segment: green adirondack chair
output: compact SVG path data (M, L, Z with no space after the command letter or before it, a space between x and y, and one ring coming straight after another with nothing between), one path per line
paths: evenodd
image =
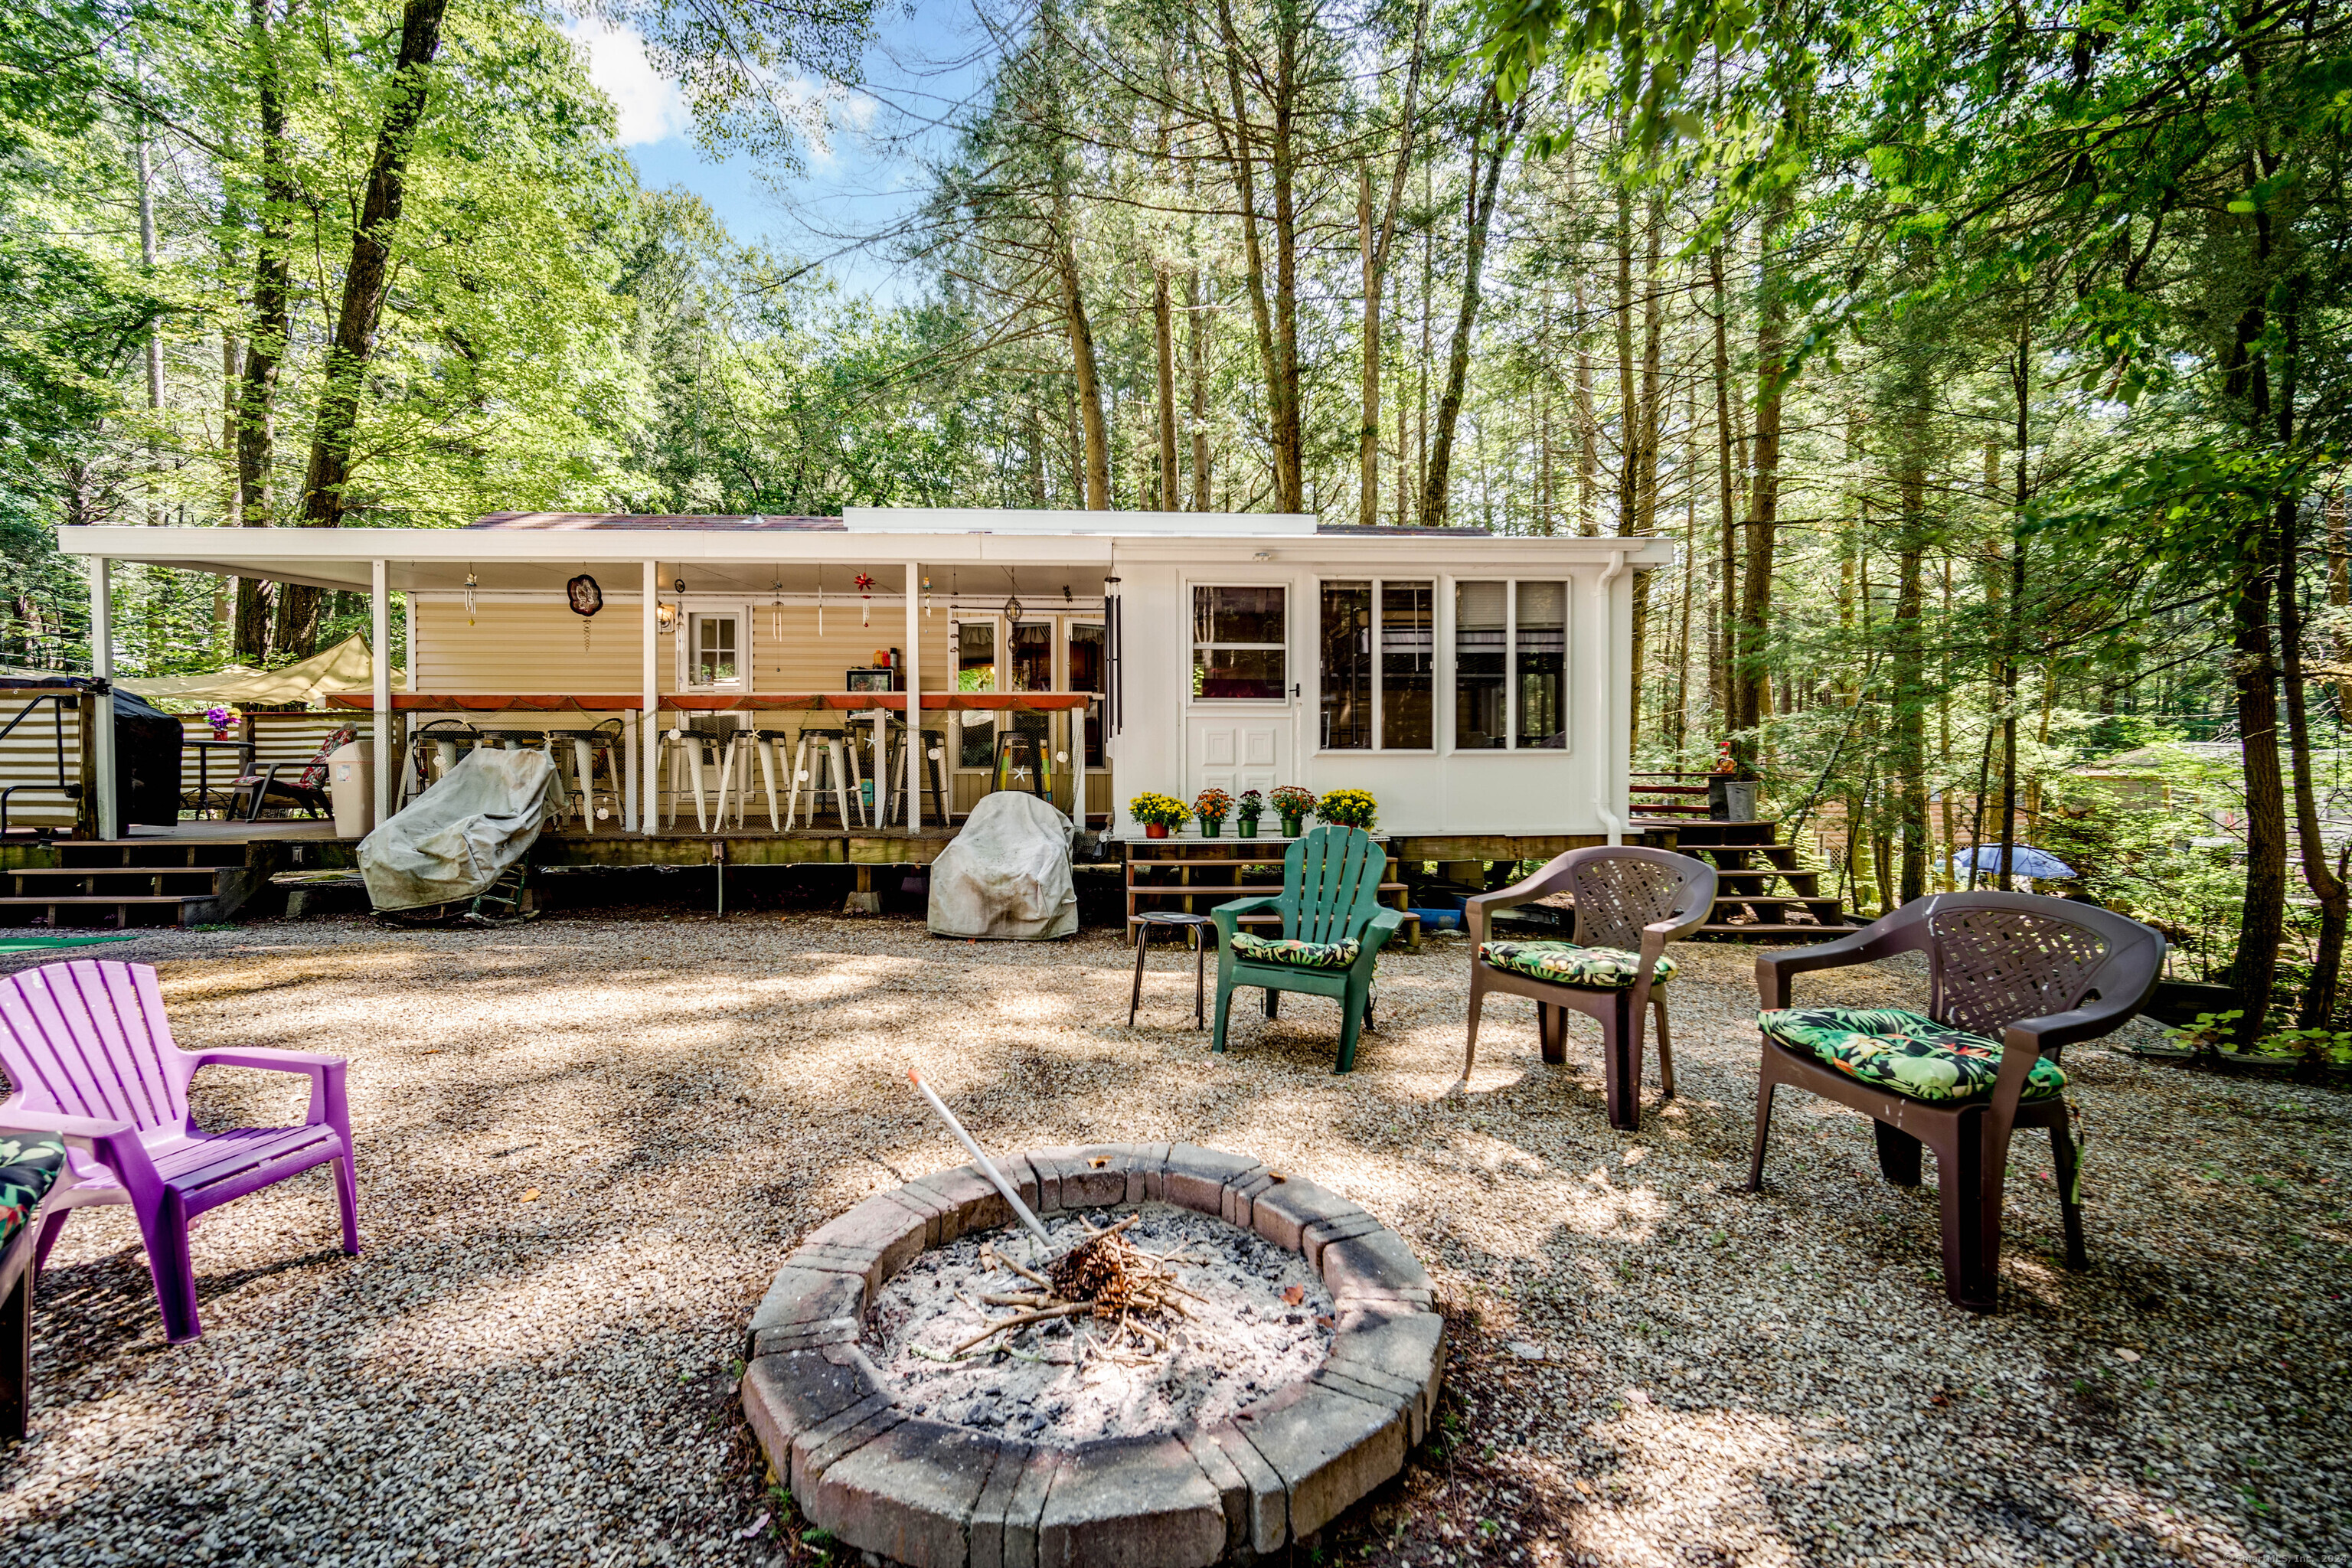
M1386 866L1386 854L1369 835L1351 827L1328 825L1292 843L1285 857L1284 892L1225 902L1209 911L1220 932L1213 1050L1224 1051L1232 994L1238 986L1264 987L1265 1016L1276 1017L1278 994L1288 991L1339 998L1342 1006L1342 1029L1337 1072L1351 1071L1360 1034L1369 1022L1378 950L1402 925L1404 912L1378 902L1378 891ZM1261 938L1240 929L1240 916L1277 910L1284 919L1281 938Z

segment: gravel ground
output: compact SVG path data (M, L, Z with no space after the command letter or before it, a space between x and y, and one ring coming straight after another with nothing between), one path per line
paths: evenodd
M552 919L508 932L392 933L359 923L282 924L141 939L110 953L158 963L184 1043L315 1047L349 1055L366 1253L337 1253L330 1179L317 1171L216 1212L194 1237L205 1335L166 1349L127 1213L78 1215L43 1280L32 1444L0 1460L0 1563L799 1563L824 1554L764 1482L732 1395L741 1328L777 1261L801 1234L871 1193L963 1158L903 1084L913 1060L993 1146L1179 1138L1248 1152L1360 1201L1406 1234L1436 1275L1455 1331L1441 1428L1401 1478L1329 1528L1302 1561L1673 1564L2045 1563L2343 1563L2352 1560L2352 1483L2345 1468L2352 1095L2185 1073L2091 1047L2067 1056L2087 1123L2089 1274L2063 1272L2044 1142L2018 1145L2001 1315L1972 1319L1940 1297L1934 1195L1881 1183L1863 1119L1797 1094L1783 1099L1765 1196L1742 1194L1756 1058L1748 950L1687 946L1674 993L1682 1097L1631 1136L1606 1129L1589 1024L1563 1069L1542 1067L1525 1005L1496 1003L1466 1095L1446 1096L1459 1070L1465 961L1458 938L1382 960L1382 1021L1351 1077L1334 1078L1330 1005L1293 997L1278 1025L1237 1008L1235 1052L1218 1059L1190 1027L1190 961L1159 950L1139 1026L1123 1028L1129 955L1102 934L1041 947L937 943L910 922L765 915L648 921ZM205 1126L299 1118L300 1080L215 1068L196 1087ZM1920 978L1890 967L1801 982L1802 998L1916 1001Z

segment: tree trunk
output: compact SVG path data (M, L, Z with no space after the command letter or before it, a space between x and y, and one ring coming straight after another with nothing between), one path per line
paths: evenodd
M1744 759L1752 770L1760 751L1760 728L1770 713L1771 697L1766 652L1775 552L1787 321L1784 279L1774 248L1793 213L1793 196L1783 188L1768 210L1759 239L1760 292L1758 334L1758 389L1753 455L1736 673L1739 707L1734 727L1746 733Z
M1209 401L1207 337L1207 309L1202 295L1200 272L1197 263L1188 277L1188 355L1191 384L1192 508L1201 512L1212 510L1212 472L1208 428Z
M1926 495L1926 386L1916 388L1917 400L1906 416L1908 424L1898 480L1903 531L1898 554L1894 632L1894 672L1895 689L1895 785L1902 837L1899 900L1906 904L1926 896L1927 816L1924 724L1925 714L1922 576Z
M1712 317L1713 378L1717 432L1717 484L1720 523L1717 612L1711 641L1714 661L1709 674L1721 732L1727 735L1737 725L1738 698L1733 667L1738 622L1738 533L1735 494L1727 312L1721 247L1708 252L1708 268L1714 303Z
M1155 266L1153 306L1157 365L1158 443L1160 469L1159 499L1160 510L1171 512L1180 510L1180 476L1177 453L1175 389L1171 291L1166 266Z
M1364 285L1361 395L1362 406L1359 436L1360 483L1360 521L1368 525L1379 522L1379 488L1381 335L1380 305L1415 140L1418 83L1425 58L1430 0L1419 0L1398 129L1396 155L1392 164L1385 205L1377 226L1373 223L1370 163L1360 164L1359 216Z
M1436 408L1434 437L1423 485L1420 522L1426 527L1444 526L1454 432L1466 386L1472 340L1481 300L1482 275L1488 234L1503 170L1532 100L1524 93L1511 107L1503 106L1497 88L1490 82L1474 129L1469 151L1468 217L1464 289L1448 358L1447 377Z
M1242 78L1240 44L1228 0L1218 0L1233 118L1228 154L1234 167L1243 218L1245 270L1268 395L1268 436L1274 468L1276 510L1294 514L1305 510L1297 323L1293 118L1296 113L1297 18L1292 7L1276 8L1276 73L1265 92L1269 119L1266 161L1273 185L1276 276L1269 301L1256 196L1249 103Z
M1086 510L1111 510L1108 441L1091 328L1086 308L1073 246L1066 227L1055 241L1055 263L1063 299L1065 323L1072 357L1077 416L1083 432Z
M246 527L266 527L277 523L273 493L275 403L279 373L290 333L290 226L299 196L289 168L286 103L277 41L271 31L272 0L251 0L248 34L257 95L262 195L251 303L237 409L236 462L241 519ZM234 658L257 666L268 662L278 584L263 579L238 579L232 644ZM294 0L289 0L288 20L292 19Z
M442 22L449 0L404 0L401 41L370 170L359 224L352 236L334 335L325 357L322 388L305 480L301 527L336 528L345 513L363 378L375 348L382 310L391 280L391 247L404 206L406 167L429 100L432 66L440 48ZM275 651L302 658L316 649L323 598L318 589L289 584L279 596Z

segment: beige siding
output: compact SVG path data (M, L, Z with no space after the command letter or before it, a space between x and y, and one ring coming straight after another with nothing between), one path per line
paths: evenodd
M615 694L641 691L641 624L635 605L614 604L591 622L586 649L583 648L582 620L559 600L544 603L488 602L480 604L470 626L463 603L425 601L415 605L418 668L412 689L425 694Z
M836 692L845 690L847 669L872 667L876 651L896 647L904 652L906 627L903 603L877 600L871 608L871 626L860 625L860 602L854 597L825 605L822 637L817 631L818 612L814 605L753 605L749 612L754 689L765 692ZM945 614L937 610L925 625L922 674L924 690L940 691L947 668ZM780 616L783 633L781 640L773 634Z
M69 784L79 783L80 761L80 723L77 705L70 700L64 704L43 700L0 743L0 788L16 788L7 797L8 826L70 829L76 821L75 802L54 788L58 776L58 753L61 729L65 778ZM29 704L30 693L0 694L0 726L16 719Z
M425 601L415 605L418 671L414 689L425 694L618 694L642 690L641 623L635 604L614 604L593 622L586 651L581 647L581 620L561 603L483 602L469 626L462 603ZM877 648L903 647L906 637L903 604L876 600L869 626L860 626L860 603L855 596L825 606L822 638L814 605L751 605L744 609L754 689L766 692L845 691L846 669L870 666ZM945 614L937 610L924 625L924 687L940 691L950 671ZM675 633L663 636L658 658L659 687L665 693L677 689L678 642ZM721 607L688 601L689 611L708 614ZM780 612L784 636L772 635Z

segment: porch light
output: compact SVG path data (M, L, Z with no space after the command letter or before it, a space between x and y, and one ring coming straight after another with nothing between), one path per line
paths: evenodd
M674 626L678 618L679 607L677 604L656 600L656 619L658 628L666 632Z

